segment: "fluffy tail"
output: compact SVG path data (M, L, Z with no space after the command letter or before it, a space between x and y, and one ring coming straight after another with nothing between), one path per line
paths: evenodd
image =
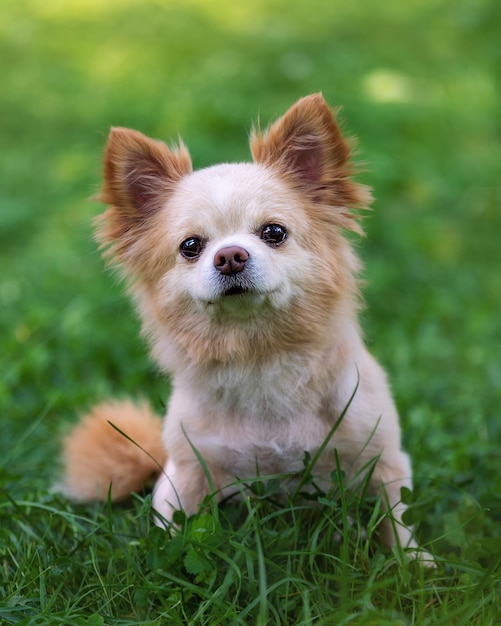
M68 496L78 501L106 500L110 494L113 501L125 499L133 492L140 491L158 476L166 460L166 452L162 443L161 430L161 420L151 412L146 404L136 405L131 402L119 402L114 401L98 405L75 426L66 436L63 443L63 458L64 470L62 483L57 488Z

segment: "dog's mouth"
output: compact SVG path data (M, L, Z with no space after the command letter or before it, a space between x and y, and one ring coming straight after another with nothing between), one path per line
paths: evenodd
M234 286L229 286L221 290L216 298L208 301L207 304L211 305L216 305L218 304L224 307L225 303L231 305L232 310L236 306L239 308L247 309L246 302L249 306L254 299L264 295L260 291L248 286L232 285Z
M251 292L248 288L238 286L234 286L232 287L227 289L223 292L223 296L225 297L230 296L237 296L246 294Z
M246 315L250 312L261 306L269 293L269 290L257 280L253 280L252 276L248 276L240 274L235 276L220 276L214 287L212 298L207 299L206 304L233 316L237 310L239 314Z

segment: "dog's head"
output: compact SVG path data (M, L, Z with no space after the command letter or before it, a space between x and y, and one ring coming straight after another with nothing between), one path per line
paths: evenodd
M351 180L350 150L323 98L315 95L301 99L264 133L256 129L251 136L252 163L216 165L193 173L188 152L183 145L172 149L133 130L113 129L106 148L103 201L111 207L98 219L98 236L116 262L131 276L147 332L154 334L154 343L161 345L166 338L197 360L241 358L320 340L335 309L354 300L357 261L342 233L343 229L359 230L351 209L367 207L370 196L366 188Z

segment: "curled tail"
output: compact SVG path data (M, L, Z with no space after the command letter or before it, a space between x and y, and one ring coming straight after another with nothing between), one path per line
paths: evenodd
M158 476L166 460L166 452L161 438L162 425L161 420L153 414L146 404L137 405L129 401L111 401L96 406L67 434L63 442L63 479L57 488L66 495L78 501L106 500L110 492L112 501L125 500L132 492L140 491Z

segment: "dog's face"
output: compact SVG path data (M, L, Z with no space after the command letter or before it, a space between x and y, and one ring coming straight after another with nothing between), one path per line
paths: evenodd
M164 274L158 286L166 299L170 293L185 301L186 308L192 308L224 324L265 316L271 311L284 310L292 300L300 295L305 276L309 275L309 282L321 283L325 261L331 254L325 247L324 234L304 210L300 197L269 169L257 164L237 164L216 166L183 177L168 202L159 226L164 231L162 239L169 247L174 263Z
M214 166L194 173L185 147L173 150L134 131L115 129L110 136L106 155L103 200L111 206L100 220L100 238L133 279L147 327L157 338L164 332L196 359L227 359L238 354L243 358L269 350L276 350L321 336L333 307L353 297L356 260L342 234L343 228L354 228L350 207L367 205L368 192L349 178L349 150L321 96L311 96L300 101L264 134L254 132L250 143L255 163Z

